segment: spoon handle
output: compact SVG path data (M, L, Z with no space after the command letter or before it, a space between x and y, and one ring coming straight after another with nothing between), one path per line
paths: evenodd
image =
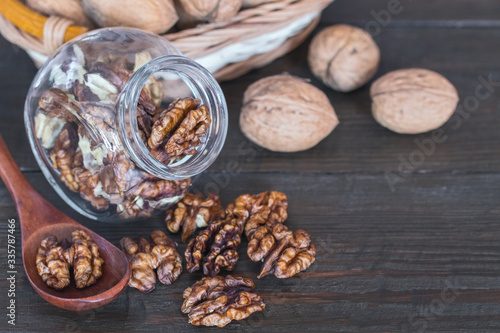
M60 213L54 209L46 200L39 195L26 179L15 162L0 134L0 175L9 191L16 205L20 222L25 221L21 224L21 232L23 240L25 236L30 234L35 231L43 224L44 218L49 216L53 219L57 219Z
M31 200L30 196L33 194L34 190L28 182L20 170L9 151L1 135L0 136L0 175L16 203L20 201L24 203Z

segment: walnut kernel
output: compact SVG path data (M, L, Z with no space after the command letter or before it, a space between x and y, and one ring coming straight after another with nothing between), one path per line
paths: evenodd
M72 241L71 243L64 239L59 242L55 236L50 236L42 240L36 256L36 264L38 273L49 287L59 290L67 287L70 283L70 267L73 267L73 274L77 288L84 288L89 286L95 284L102 275L102 268L104 261L100 255L98 246L86 232L82 230L75 230L72 234Z
M255 284L251 279L238 277L233 277L229 275L225 277L218 276L214 277L206 277L185 290L183 294L184 301L180 311L189 315L189 323L198 326L200 325L224 327L233 320L241 320L246 318L251 314L258 311L262 311L265 307L263 300L254 290Z
M129 282L129 286L135 288L144 293L148 293L155 289L156 279L154 269L157 269L157 273L159 281L166 285L172 284L182 272L182 259L177 250L177 244L169 238L161 231L153 231L150 236L151 242L140 236L138 244L129 237L123 238L120 243L123 251L129 258L131 267L131 274Z
M191 237L197 227L205 227L210 223L225 217L224 209L223 209L219 198L215 193L211 192L205 200L201 193L195 194L187 193L182 200L166 212L165 223L169 231L173 233L177 233L182 225L182 241L186 242L189 237Z

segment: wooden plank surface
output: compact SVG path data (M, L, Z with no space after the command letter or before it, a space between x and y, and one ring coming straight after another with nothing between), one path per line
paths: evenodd
M225 205L241 193L256 193L270 189L285 191L290 201L288 225L293 229L304 228L309 231L318 249L317 261L309 270L285 281L274 278L255 279L259 265L250 261L244 252L245 242L240 250L240 260L233 274L254 278L267 306L265 311L228 326L228 330L250 332L312 331L365 332L408 332L497 331L500 327L500 226L500 93L496 91L481 103L460 126L450 122L442 128L447 139L436 146L420 165L403 164L419 146L415 141L424 142L431 134L411 136L397 135L379 126L371 117L368 86L347 95L331 91L311 76L306 60L309 39L298 49L270 65L222 85L230 110L230 128L223 152L213 166L197 180L196 187L202 191L214 189L219 191ZM456 86L462 100L474 95L481 76L500 83L499 49L496 42L500 39L500 3L492 0L440 0L418 1L401 0L402 10L374 37L382 50L382 62L377 77L390 70L406 67L425 67L442 73ZM200 278L199 274L190 275L186 272L170 287L160 285L148 296L130 288L113 303L93 311L73 313L50 306L32 290L19 263L16 287L17 327L8 326L5 318L8 290L6 256L7 220L18 217L5 185L0 183L0 280L1 331L38 332L187 331L193 328L181 313L182 291ZM258 78L285 72L307 78L326 92L337 112L341 123L334 132L314 149L296 154L278 154L261 149L246 140L237 124L244 89ZM25 53L0 38L0 131L31 184L59 208L116 244L122 236L146 234L155 229L164 229L161 215L140 223L103 224L80 217L61 201L42 175L31 153L24 130L22 111L25 96L36 70ZM334 23L347 22L363 27L374 19L371 11L379 12L387 7L388 1L338 0L327 9L317 30ZM387 181L390 176L399 176L397 183ZM17 263L22 262L17 244ZM200 327L197 331L216 331ZM181 244L179 234L173 238Z

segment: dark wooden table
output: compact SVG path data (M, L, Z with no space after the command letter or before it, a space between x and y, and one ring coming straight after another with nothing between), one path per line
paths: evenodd
M325 11L319 28L342 22L369 28L382 51L382 61L377 76L403 67L423 67L442 73L457 87L465 111L460 116L461 122L442 126L446 139L427 153L416 143L431 139L431 133L412 136L395 134L379 126L370 115L369 86L348 94L334 93L312 77L306 62L309 40L292 53L263 68L222 85L230 110L229 133L224 149L215 164L196 182L200 191L209 188L218 190L225 205L242 193L256 193L271 189L283 191L288 195L290 203L288 224L294 229L301 227L309 231L318 248L317 261L309 270L287 280L268 277L255 282L267 305L265 311L228 326L229 330L264 332L285 331L409 332L496 331L500 329L500 124L500 2L492 0L401 0L402 11L387 16L388 0L364 1L338 0ZM130 288L114 302L96 310L79 313L65 311L48 304L35 293L27 281L21 263L21 246L17 242L16 309L16 327L7 325L7 219L18 219L13 203L4 185L0 183L0 329L8 331L54 332L113 331L176 332L194 329L180 311L183 290L201 277L186 273L171 287L160 285L148 296ZM294 154L273 153L259 148L248 141L239 130L238 121L243 92L249 84L260 78L284 72L307 78L327 93L341 121L337 129L314 149ZM63 203L40 172L27 142L22 116L24 99L36 69L23 51L0 39L0 131L29 181L56 206L116 244L122 236L146 234L155 229L163 229L162 216L134 224L102 224L82 218ZM240 260L233 274L255 278L259 265L249 261L242 246ZM474 99L483 80L495 82L486 98ZM20 240L19 226L15 237Z

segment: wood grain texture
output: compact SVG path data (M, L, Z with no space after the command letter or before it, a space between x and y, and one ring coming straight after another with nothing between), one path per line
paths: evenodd
M293 229L301 227L309 231L318 249L317 261L305 272L284 281L269 276L255 282L267 305L265 311L228 326L227 330L249 332L437 332L495 332L500 326L500 226L500 95L497 91L483 101L456 130L451 122L442 127L448 138L416 165L403 164L419 146L414 142L432 138L431 134L408 136L395 134L377 125L371 116L368 86L347 95L333 92L314 79L307 66L306 55L310 39L295 51L265 67L222 85L231 112L228 139L221 155L214 165L195 182L199 191L217 190L225 205L241 193L256 193L270 189L284 191L290 200L288 225ZM500 37L500 3L492 0L442 0L412 1L400 0L405 9L374 37L382 51L382 63L376 78L390 70L407 67L425 67L443 74L456 86L462 101L475 95L479 76L500 82L497 41ZM278 154L261 149L246 140L237 124L243 93L248 85L261 78L283 72L309 78L313 84L327 93L340 119L339 127L313 150L294 154ZM30 286L24 274L17 274L16 302L18 319L16 331L36 332L133 331L145 332L193 330L181 313L182 291L201 277L183 272L179 280L169 287L160 285L149 296L128 288L116 301L93 311L74 313L55 308L40 298ZM117 245L121 237L145 235L156 229L165 230L161 215L140 223L101 224L80 217L63 203L38 170L27 143L21 112L25 95L35 71L27 56L0 39L0 131L31 184L59 209ZM388 1L338 0L324 12L318 30L331 24L345 22L363 27L374 18L369 12L387 8ZM5 185L0 184L0 239L6 239L7 219L18 217ZM235 274L255 279L260 264L250 261L244 252L246 245L244 240ZM8 284L4 277L0 281L0 308L5 309ZM7 257L3 240L0 244L0 257ZM3 320L0 324L0 330L12 330ZM386 182L388 177L397 177L392 187ZM184 252L179 235L172 235ZM2 272L7 271L4 259L0 264ZM22 270L18 245L18 271ZM217 330L200 328L200 332Z

